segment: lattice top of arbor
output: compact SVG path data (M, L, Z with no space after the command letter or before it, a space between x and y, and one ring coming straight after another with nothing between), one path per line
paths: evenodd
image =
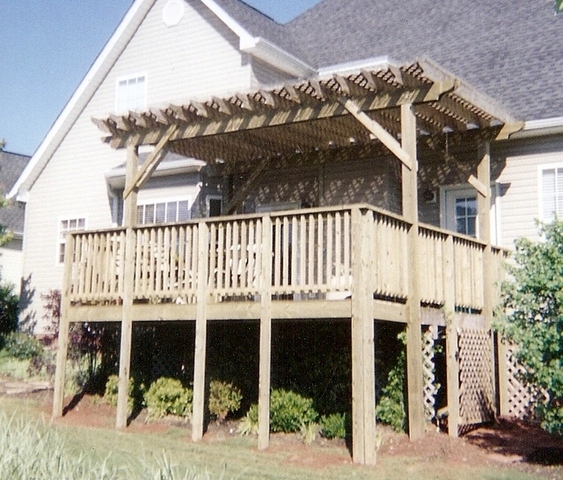
M131 145L169 143L171 151L212 162L219 160L228 164L252 162L258 159L298 152L314 151L353 144L365 144L379 140L400 159L402 152L393 150L394 142L399 142L401 137L400 106L407 104L414 104L417 120L417 134L425 136L440 135L445 132L494 131L496 136L501 126L512 121L509 115L488 99L430 64L420 63L397 67L385 63L381 67L344 74L332 74L286 84L277 87L219 97L156 108L141 113L133 112L120 116L114 115L93 121L108 135L104 140L116 149Z

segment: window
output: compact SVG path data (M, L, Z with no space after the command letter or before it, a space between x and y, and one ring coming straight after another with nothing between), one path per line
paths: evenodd
M479 236L478 219L477 193L474 188L463 186L448 186L441 189L441 227L458 233L475 237ZM497 197L495 184L491 184L491 201L490 205L491 223L491 239L493 243L499 242L497 223Z
M83 231L85 230L86 222L85 218L82 217L78 218L66 219L60 220L59 227L59 235L58 258L58 263L64 263L65 254L66 238L67 234L72 232Z
M455 218L456 232L459 233L472 236L476 236L477 203L477 199L476 196L462 196L455 198Z
M144 224L157 224L173 222L180 222L188 220L191 218L191 214L189 204L189 200L185 199L180 200L157 202L138 205L137 210L137 223L141 225Z
M207 195L206 200L206 209L207 217L216 217L222 215L223 201L223 197L220 195Z
M144 75L140 76L119 79L117 83L116 102L116 112L119 114L123 114L129 111L140 111L146 109L146 79Z
M540 213L542 221L549 222L553 220L557 217L563 217L563 166L558 167L554 166L541 168L540 175L541 186L540 193L541 196L540 201L541 205L540 209Z

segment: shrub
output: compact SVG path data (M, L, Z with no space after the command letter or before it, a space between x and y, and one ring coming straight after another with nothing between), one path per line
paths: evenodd
M271 430L274 432L285 432L287 433L300 431L301 425L304 424L314 423L319 416L313 407L313 400L302 396L294 392L281 389L275 389L271 391L270 408L270 414Z
M344 439L346 436L346 424L348 420L347 415L343 413L335 413L330 415L321 417L320 422L321 429L320 434L324 437L328 439L335 439L333 438Z
M28 360L42 355L44 351L44 348L40 341L34 336L30 334L22 332L11 332L4 336L4 350L8 355L21 360Z
M216 380L212 380L210 383L209 408L210 413L216 418L219 423L223 422L229 413L235 413L240 407L242 396L241 391L231 383L224 382Z
M18 309L19 297L15 294L13 285L2 282L0 285L0 335L8 333L16 330L18 325Z
M563 344L561 340L563 333L563 221L557 220L551 224L542 226L540 230L543 240L535 243L525 239L518 239L513 257L514 263L508 267L511 279L502 285L502 309L495 327L500 333L502 338L518 346L514 356L524 368L521 381L545 391L547 400L537 411L543 429L563 436Z
M258 404L252 404L249 409L247 413L241 420L237 429L237 432L242 435L256 435L258 432Z
M193 391L191 389L184 387L180 381L172 378L161 377L155 381L144 395L145 401L148 411L148 419L158 419L168 415L190 417L192 412Z
M400 432L406 431L405 387L406 379L406 357L405 350L402 349L397 359L396 365L389 371L387 384L382 390L379 403L376 407L376 418L383 423L390 425L395 431ZM400 338L404 339L404 335L401 333Z
M118 397L118 391L119 379L118 375L110 375L107 380L103 397L106 402L113 407L117 407ZM135 401L135 386L134 379L130 376L128 387L128 410L132 411Z

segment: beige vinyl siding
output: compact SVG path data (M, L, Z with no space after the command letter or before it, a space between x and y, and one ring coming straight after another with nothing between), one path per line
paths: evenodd
M111 205L105 173L126 162L126 150L115 151L100 140L103 134L92 122L92 118L104 117L115 110L116 79L124 76L142 74L147 76L148 106L159 105L236 90L248 90L250 86L250 67L237 49L238 40L233 33L198 1L187 1L183 19L176 27L166 27L160 18L165 0L157 0L132 38L58 147L30 191L27 206L23 269L25 278L30 278L29 291L33 294L31 303L21 316L37 323L37 331L41 331L43 316L41 295L52 289L60 289L62 282L63 266L57 262L58 225L61 218L85 217L87 229L105 228L112 225Z
M540 216L540 199L541 195L540 170L541 166L559 163L563 166L563 152L549 151L525 154L510 153L506 158L506 166L499 178L500 202L500 221L502 236L501 241L503 246L512 247L516 238L523 236L533 239L537 239L537 227L535 222ZM539 142L537 149L542 148Z

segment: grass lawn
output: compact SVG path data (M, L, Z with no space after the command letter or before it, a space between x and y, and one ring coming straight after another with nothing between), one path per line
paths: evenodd
M190 432L188 428L172 427L140 432L133 427L124 432L118 432L111 429L68 425L60 423L50 424L45 406L32 399L0 397L0 418L31 423L41 432L45 429L54 434L65 455L80 457L85 464L96 466L103 465L107 476L100 474L101 469L91 468L92 477L87 475L79 478L93 478L224 479L366 479L407 480L476 479L523 480L559 478L547 475L545 470L537 474L531 469L525 472L520 468L506 464L483 465L460 457L457 461L437 455L425 457L379 454L377 467L365 467L351 464L349 453L345 447L335 444L306 446L299 444L297 440L281 442L273 438L271 448L265 452L257 452L255 438L227 435L221 438L214 436L196 444L189 440ZM22 452L22 462L28 456L33 458L34 452ZM0 463L6 457L0 449ZM29 433L40 437L41 433Z

